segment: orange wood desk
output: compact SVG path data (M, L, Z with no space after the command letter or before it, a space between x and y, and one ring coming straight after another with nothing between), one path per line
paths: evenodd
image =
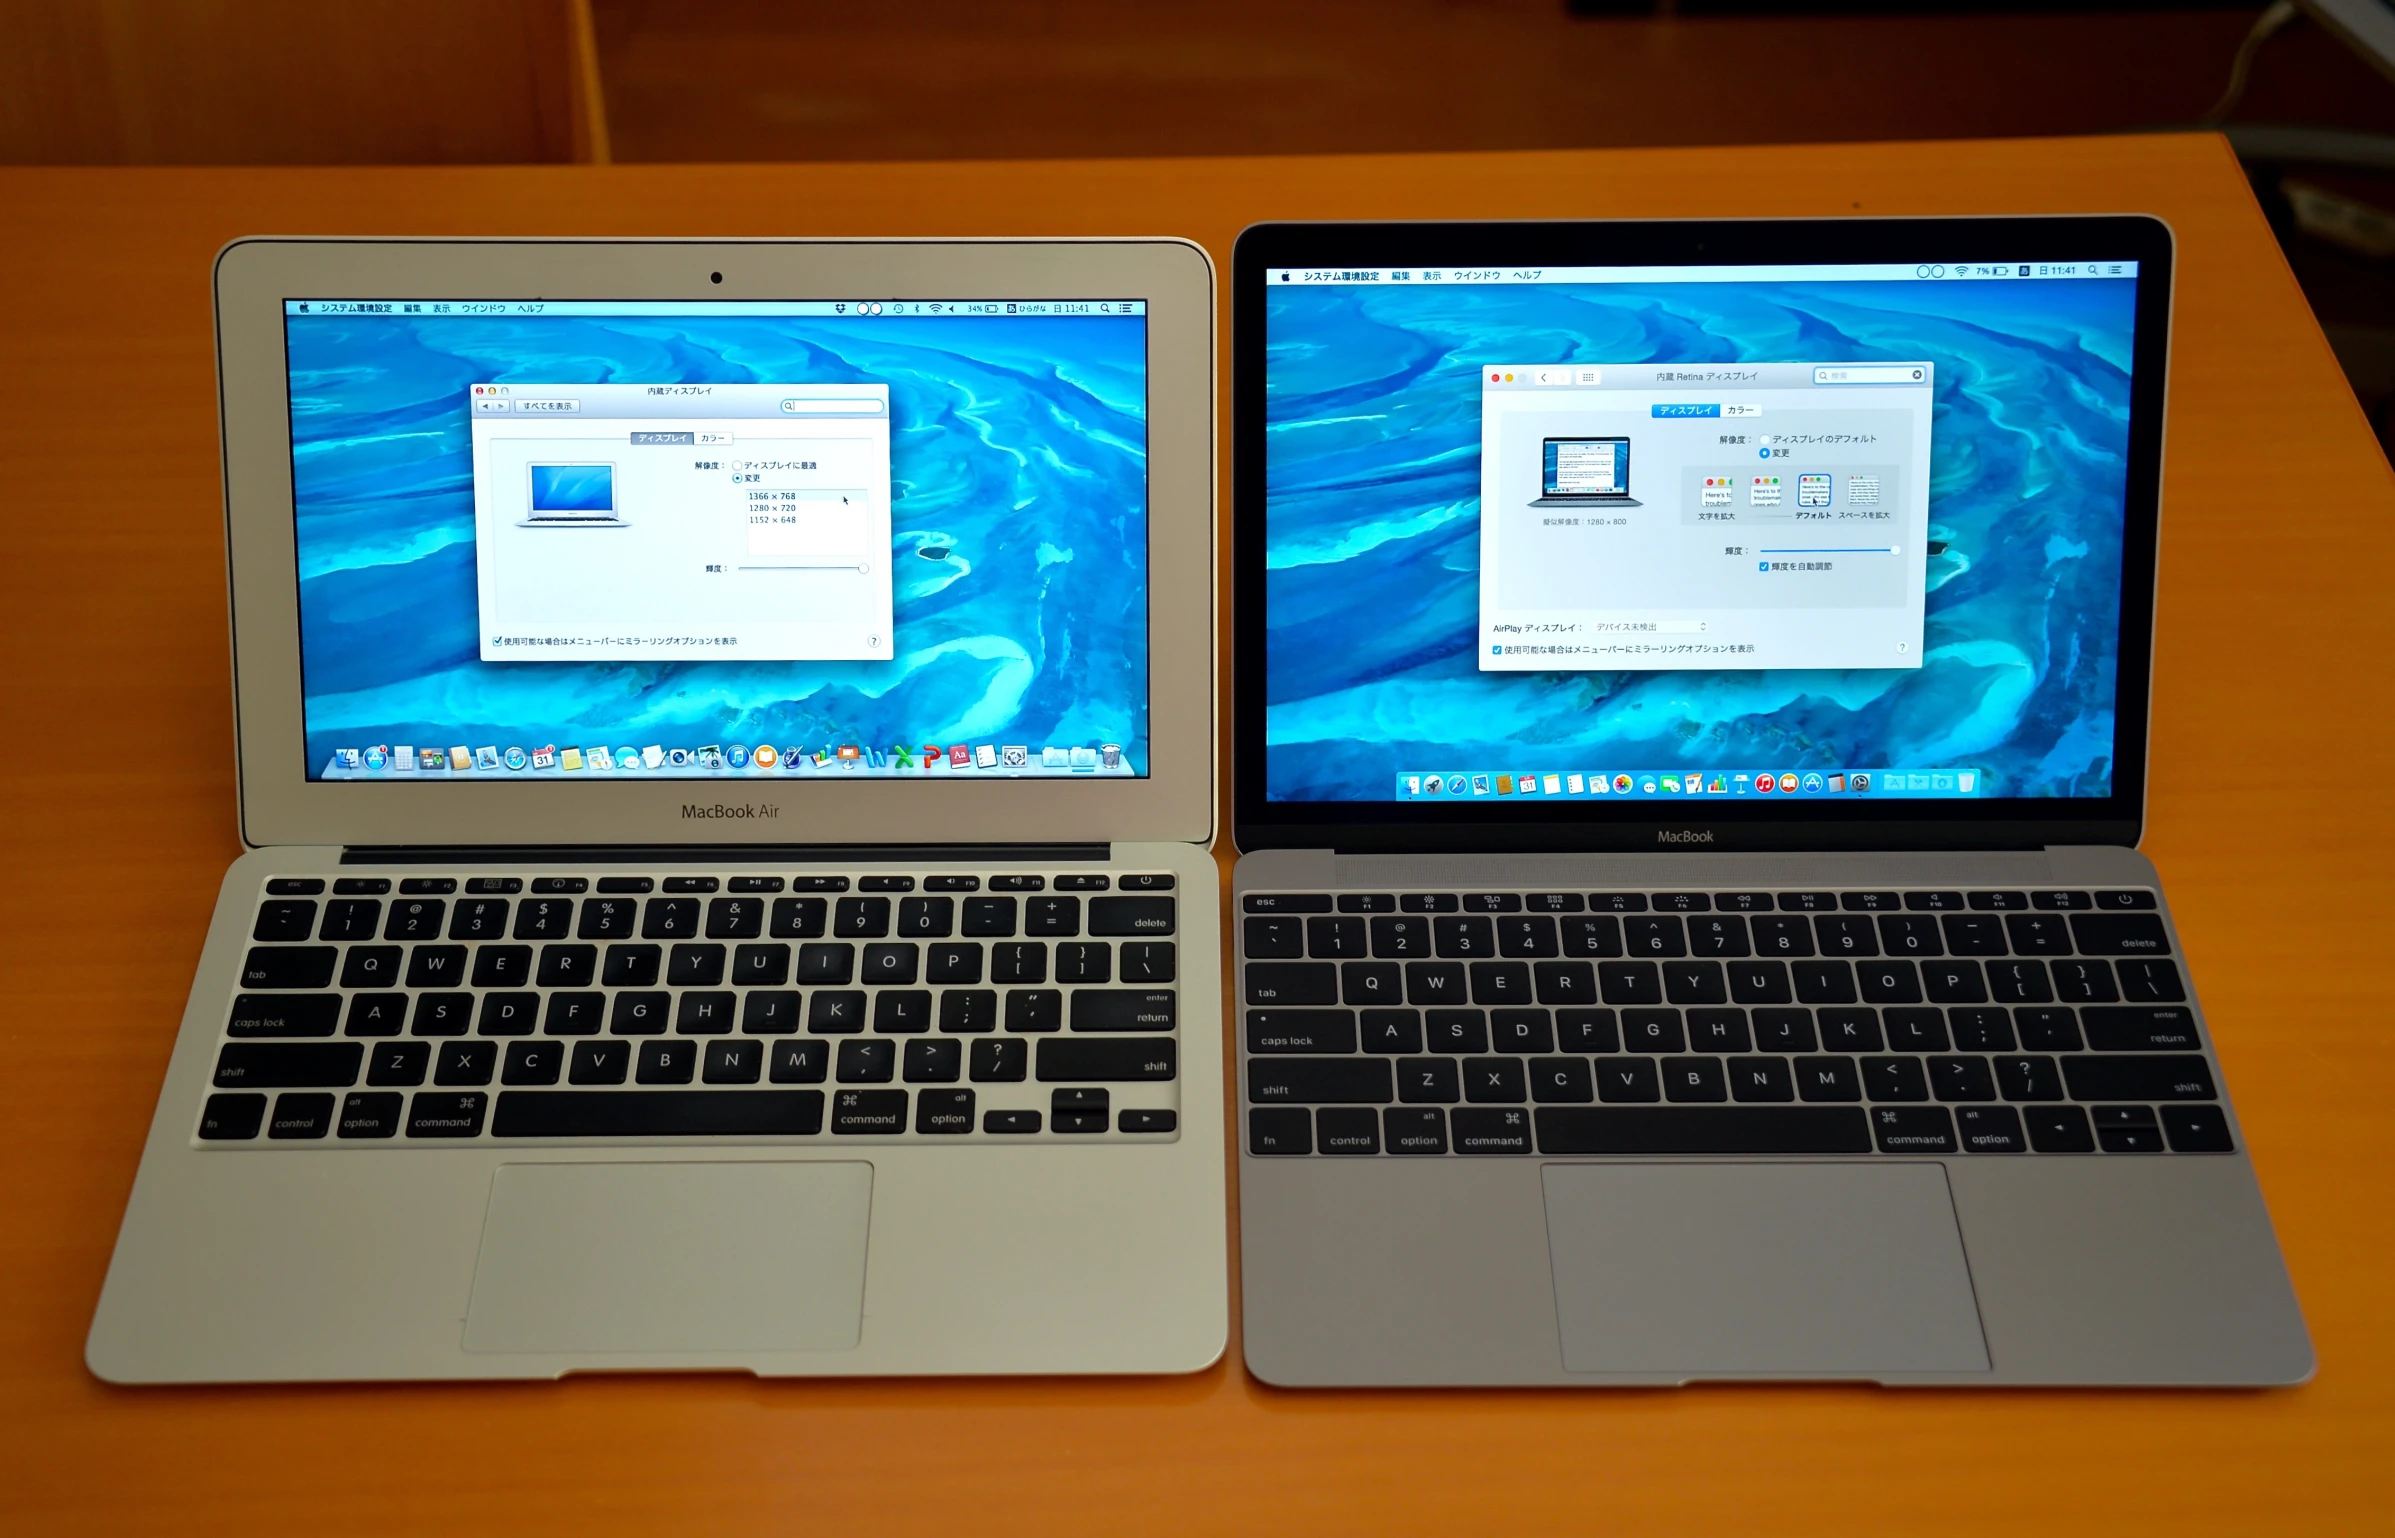
M1680 1531L2395 1532L2384 1472L2395 1459L2395 1032L2389 1025L2390 564L2395 485L2222 142L2181 138L1463 157L695 169L0 171L0 734L0 1107L0 1531L55 1532L1178 1532L1435 1533ZM212 251L241 233L870 234L1183 233L1226 260L1241 225L1267 218L2132 211L2167 216L2180 238L2150 828L2323 1365L2312 1385L2279 1393L1898 1393L1843 1387L1631 1392L1283 1393L1248 1380L1237 1358L1179 1380L762 1383L738 1378L577 1379L559 1385L113 1390L86 1375L79 1354L220 871L236 852L208 282Z

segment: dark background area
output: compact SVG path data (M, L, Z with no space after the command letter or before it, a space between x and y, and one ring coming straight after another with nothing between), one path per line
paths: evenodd
M2261 5L2120 0L1223 0L1194 4L1108 0L348 0L0 0L0 164L263 164L954 160L1548 149L1654 145L2003 137L2225 128L2383 443L2395 433L2395 82L2310 7L2277 9L2236 99L2222 102Z

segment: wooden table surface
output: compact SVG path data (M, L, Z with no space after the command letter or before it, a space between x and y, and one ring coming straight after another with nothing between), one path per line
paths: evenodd
M2395 1530L2394 1200L2395 1034L2387 1024L2390 861L2390 474L2222 141L2177 138L1389 158L703 168L0 170L0 630L12 676L0 718L0 1073L0 1528L17 1533L287 1531L1376 1533L1875 1530L2027 1533ZM2322 1364L2311 1385L2281 1392L1892 1392L1856 1387L1710 1387L1687 1391L1288 1393L1259 1386L1237 1361L1177 1379L767 1383L730 1377L598 1378L539 1385L118 1390L89 1377L80 1352L221 869L237 853L207 268L221 242L246 233L750 235L1176 233L1201 239L1224 266L1238 228L1261 218L2060 213L2159 213L2180 238L2148 848L2162 868Z

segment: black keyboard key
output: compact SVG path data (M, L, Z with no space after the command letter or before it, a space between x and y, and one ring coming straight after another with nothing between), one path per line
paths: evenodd
M1728 1097L1721 1059L1707 1057L1675 1057L1662 1060L1659 1069L1667 1097L1671 1101L1689 1103L1722 1101Z
M1901 960L1885 960L1861 963L1857 968L1861 997L1865 1002L1877 1004L1919 1003L1923 997L1920 977L1912 962Z
M929 1030L932 1023L932 995L926 990L886 990L874 996L872 1029L878 1034L919 1034Z
M510 905L505 899L469 899L456 903L448 932L450 939L477 941L498 939L505 936Z
M410 951L405 983L412 988L454 988L466 981L467 949L460 945L415 945Z
M856 947L843 941L801 945L798 949L793 980L802 984L819 985L846 985L854 976Z
M1752 913L1771 912L1776 906L1772 894L1765 892L1727 892L1714 894L1713 902L1716 909L1723 912Z
M720 1035L733 1031L737 1009L737 996L729 991L689 991L681 995L676 1013L675 1030L681 1035Z
M1380 1151L1380 1114L1369 1107L1323 1108L1316 1113L1317 1129L1316 1147L1324 1155L1377 1155Z
M1750 955L1746 919L1734 914L1714 914L1687 920L1690 954L1701 957L1734 958Z
M498 1043L486 1040L448 1041L442 1045L435 1062L433 1084L443 1086L473 1086L489 1084L497 1066Z
M882 892L903 893L915 890L915 878L911 876L868 876L857 879L857 889L862 892ZM1059 878L1059 886L1063 885L1068 878Z
M735 893L778 893L784 889L784 878L777 876L745 876L730 878L726 885L728 890Z
M825 987L807 1001L807 1029L816 1035L854 1035L865 1029L865 993L843 987Z
M2019 891L1973 891L1966 894L1967 905L1971 910L1986 911L2017 912L2025 910L2029 907L2027 893Z
M2081 1050L2082 1040L2075 1014L2070 1008L2023 1009L2013 1012L2020 1045L2024 1050L2056 1052Z
M1247 1051L1261 1055L1345 1054L1357 1051L1355 1012L1345 1009L1258 1009L1247 1011L1245 1023ZM1410 1050L1402 1047L1383 1050Z
M458 883L454 877L419 877L403 879L400 884L401 894L417 894L446 895L456 892Z
M2110 1126L2099 1123L2096 1128L2099 1145L2107 1154L2157 1154L2166 1151L2162 1132L2159 1124L2146 1124L2131 1126Z
M2150 910L2158 906L2154 892L2141 890L2108 890L2094 892L2092 905L2099 910Z
M998 1025L998 994L991 989L949 989L940 994L938 1029L945 1034L980 1034L996 1030Z
M1804 917L1792 915L1774 915L1769 917L1758 916L1750 921L1754 951L1759 956L1792 959L1811 957L1815 954L1812 927Z
M1602 962L1597 965L1600 997L1605 1004L1621 1006L1660 1005L1663 1001L1663 988L1661 975L1656 963L1640 961Z
M331 984L338 950L331 946L260 946L248 952L239 980L241 988L261 990L320 989Z
M281 896L309 896L321 894L325 888L322 878L308 877L269 878L265 885L269 894Z
M955 899L943 895L903 898L898 905L897 934L912 939L928 939L945 938L953 932L955 920Z
M1789 1102L1795 1099L1793 1079L1788 1061L1780 1057L1741 1056L1728 1059L1725 1068L1732 1097L1741 1102Z
M2125 958L2115 963L2122 998L2133 1002L2177 1002L2186 999L2185 988L2174 963L2166 959L2135 959Z
M1465 1058L1461 1064L1465 1100L1477 1103L1519 1104L1528 1098L1526 1080L1522 1062L1515 1058Z
M1024 932L1027 936L1046 937L1070 937L1079 935L1081 900L1075 897L1055 896L1041 896L1024 899Z
M345 1095L337 1122L337 1135L342 1138L371 1139L393 1138L399 1134L403 1115L403 1096L390 1092L353 1092Z
M1493 914L1519 912L1522 908L1522 900L1518 894L1506 893L1475 893L1463 895L1462 905L1464 912Z
M1491 1012L1490 1019L1492 1049L1497 1052L1519 1054L1543 1053L1553 1051L1553 1036L1550 1015L1543 1009L1501 1009Z
M1019 1033L1032 1032L1043 1033L1061 1030L1063 1022L1063 997L1060 991L1049 989L1015 989L1005 995L1004 1026L1007 1031Z
M652 898L645 905L641 933L645 940L682 940L694 937L698 933L701 905L697 900L686 898Z
M1525 1154L1532 1151L1532 1128L1528 1111L1519 1108L1459 1107L1449 1113L1454 1149L1458 1154Z
M374 878L353 877L335 879L332 890L337 895L383 896L390 892L392 884L389 878Z
M1796 1058L1792 1065L1800 1100L1821 1103L1850 1103L1862 1100L1862 1083L1854 1058L1839 1056L1814 1056Z
M408 998L404 993L362 993L351 996L344 1033L354 1037L380 1037L398 1035L404 1027Z
M1498 954L1516 958L1545 958L1559 955L1556 921L1546 914L1522 914L1499 918L1495 924Z
M1431 1051L1450 1053L1478 1053L1487 1051L1486 1016L1482 1011L1473 1009L1434 1009L1426 1012L1426 1040Z
M758 990L746 994L742 1006L741 1031L749 1035L785 1035L797 1030L800 1017L799 1010L801 995L794 991L776 991Z
M654 878L643 876L629 877L605 877L598 879L597 890L602 894L645 894L655 889Z
M1252 916L1243 920L1244 956L1250 960L1299 958L1305 954L1303 920L1292 916Z
M1394 1054L1419 1053L1424 1047L1420 1012L1411 1009L1374 1009L1361 1012L1360 1046L1364 1051ZM1321 1051L1352 1050L1344 1048L1323 1047ZM1252 1045L1252 1033L1250 1051L1258 1050Z
M1251 1059L1247 1065L1249 1101L1264 1104L1283 1102L1306 1104L1384 1104L1394 1099L1391 1064L1382 1058L1290 1058L1286 1059ZM1148 1043L1125 1043L1143 1049ZM1046 1076L1046 1059L1042 1059L1042 1074ZM1114 1045L1110 1043L1083 1043L1079 1045ZM1042 1047L1062 1044L1047 1041Z
M2002 956L2008 949L2003 923L1993 915L1972 914L1949 914L1942 919L1941 927L1947 950L1955 956Z
M601 1092L510 1091L502 1093L491 1125L494 1137L627 1137L815 1135L822 1130L824 1095L818 1090L731 1090L664 1090ZM902 1130L904 1091L899 1091L900 1126L884 1130Z
M1332 911L1334 901L1327 894L1249 893L1244 895L1242 902L1243 911L1252 914L1326 913Z
M365 1048L357 1042L283 1043L228 1042L220 1050L213 1081L219 1089L262 1089L296 1087L344 1087L356 1083Z
M1460 1005L1468 1002L1468 986L1463 964L1448 962L1409 962L1404 964L1407 1002L1418 1006L1441 1005Z
M918 1134L937 1135L968 1135L974 1127L975 1092L969 1089L949 1089L925 1089L917 1093L915 1130Z
M830 1044L819 1040L792 1039L770 1042L769 1071L773 1083L823 1083L828 1077L830 1058Z
M719 881L713 877L685 877L665 877L661 889L670 893L712 893L719 889Z
M788 979L792 950L787 944L771 943L738 944L732 948L729 981L743 987L778 987ZM978 971L979 953L977 947L972 950L974 966Z
M614 996L610 1030L614 1035L657 1035L666 1031L670 1022L672 995L661 991L622 992Z
M2016 1102L2058 1101L2067 1098L2056 1058L2039 1055L2009 1055L1993 1059L1993 1069L2004 1099Z
M586 1040L575 1044L569 1067L569 1082L576 1085L607 1085L624 1083L628 1076L632 1059L632 1045L628 1042L617 1040Z
M1887 914L1879 917L1878 926L1882 949L1889 956L1933 957L1942 954L1943 949L1937 918L1915 914Z
M2092 899L2087 892L2063 891L2031 892L2032 906L2037 909L2050 910L2087 910L2093 907Z
M1169 941L1124 941L1116 948L1120 980L1127 984L1170 984L1176 977L1176 945Z
M1988 993L1994 1001L2006 1004L2039 1004L2052 1002L2054 996L2046 964L2038 959L1989 961L1985 964Z
M2217 1091L2207 1062L2200 1056L2175 1054L2150 1056L2094 1055L2069 1058L2062 1062L2063 1078L2074 1100L2137 1101L2216 1100Z
M326 904L323 924L318 938L328 941L360 941L373 939L380 922L382 903L369 899L337 900Z
M1367 921L1371 952L1375 957L1396 960L1411 960L1429 957L1432 953L1430 921L1420 916L1378 916ZM1262 954L1251 947L1250 955ZM1268 922L1284 923L1293 921L1277 920Z
M1614 958L1624 955L1624 945L1619 919L1612 915L1599 913L1565 917L1558 924L1561 955L1579 958Z
M2234 1150L2234 1142L2223 1111L2217 1105L2165 1105L2161 1110L2161 1119L2171 1150L2180 1153L2226 1153Z
M236 1038L266 1038L273 1039L333 1036L340 1019L341 1001L339 994L237 994L227 1027L227 1034Z
M1936 1099L1947 1102L1972 1102L1991 1101L1996 1098L1996 1085L1987 1059L1975 1056L1935 1056L1927 1060L1927 1069Z
M2032 1149L2041 1154L2089 1153L2095 1151L2096 1143L2086 1112L2076 1105L2046 1104L2021 1107L2022 1115Z
M669 1039L641 1042L636 1060L635 1082L646 1085L659 1084L686 1084L693 1081L699 1053L698 1043Z
M1077 984L1103 984L1111 981L1112 948L1103 942L1059 942L1055 948L1055 980L1060 983Z
M1457 1062L1449 1058L1405 1058L1395 1062L1395 1077L1399 1100L1407 1103L1450 1104L1462 1099L1461 1080Z
M1800 1009L1757 1009L1752 1014L1751 1019L1757 1050L1790 1054L1816 1051L1817 1040L1810 1012Z
M2181 1006L2111 1007L2092 1006L2080 1012L2089 1048L2099 1052L2163 1052L2200 1050L2201 1044L2191 1009Z
M1591 911L1620 914L1648 911L1648 902L1645 893L1601 892L1588 894L1587 901Z
M760 937L767 910L763 899L756 897L720 897L708 902L705 929L706 938L714 940L748 940Z
M1673 1004L1696 1005L1727 1003L1729 997L1722 963L1709 960L1662 962L1661 972L1667 1001Z
M924 980L931 983L953 985L979 983L983 978L983 946L970 942L933 943L926 948Z
M482 1091L428 1091L417 1093L411 1098L406 1131L410 1138L471 1138L481 1134L489 1097Z
M1860 1110L1846 1107L1725 1105L1688 1107L1543 1107L1535 1112L1540 1152L1551 1155L1649 1154L1826 1154L1871 1152L1871 1134Z
M777 899L770 908L770 929L773 937L781 939L813 939L822 937L826 931L828 906L825 899L818 897L792 897Z
M550 876L533 878L530 889L537 894L580 894L588 889L588 878Z
M1641 1053L1678 1053L1687 1049L1681 1016L1676 1010L1633 1009L1622 1012L1621 1023L1626 1050Z
M1249 1111L1249 1151L1256 1156L1310 1154L1313 1150L1313 1114L1302 1107L1258 1107Z
M391 905L385 927L384 939L396 941L420 941L438 938L447 909L446 903L438 900L401 900Z
M1904 894L1905 906L1914 911L1946 912L1960 910L1965 906L1964 895L1958 891L1913 891Z
M835 1070L836 1081L844 1084L887 1083L894 1079L897 1059L896 1042L869 1038L844 1041L839 1046Z
M974 1082L1022 1082L1027 1078L1029 1065L1028 1043L1016 1038L995 1037L971 1042L968 1072Z
M1336 965L1326 962L1250 962L1245 969L1245 1002L1254 1005L1332 1005L1338 1002Z
M1805 1004L1850 1004L1856 1001L1858 994L1853 964L1842 960L1796 962L1791 964L1796 1001Z
M259 941L276 942L304 941L309 938L314 927L317 905L313 900L267 901L260 906L253 928L252 938Z
M501 1071L501 1082L508 1086L544 1086L556 1084L561 1077L567 1050L563 1043L543 1040L513 1042L509 1047Z
M904 985L916 982L920 960L920 947L910 941L864 945L859 980L865 984Z
M1443 959L1487 959L1495 954L1494 930L1491 918L1479 915L1460 915L1434 918L1432 924L1435 953Z
M1473 1003L1486 1006L1525 1005L1533 1001L1529 967L1522 962L1472 962L1467 966Z
M1173 1080L1177 1073L1177 1043L1169 1038L1062 1038L1042 1039L1035 1054L1035 1073L1040 1082L1152 1082ZM1378 1072L1385 1086L1388 1064L1375 1059L1356 1059ZM1384 1090L1379 1100L1389 1099Z
M595 1033L602 1028L606 996L598 992L561 993L549 995L543 1030L550 1035L587 1035Z
M1581 1054L1613 1053L1621 1050L1616 1014L1609 1009L1564 1009L1556 1012L1557 1050Z
M1681 917L1668 915L1622 919L1626 951L1629 956L1644 958L1680 957L1687 953L1685 929Z
M1079 989L1072 995L1071 1030L1078 1032L1147 1032L1171 1030L1175 1024L1177 995L1170 990L1128 989Z
M1783 911L1816 913L1837 911L1839 907L1838 894L1831 892L1781 892L1776 899L1778 908Z
M536 976L539 986L553 988L588 988L597 981L598 949L594 945L574 943L570 944L548 944L541 947Z
M901 1077L908 1083L952 1084L958 1081L963 1071L964 1044L956 1039L943 1037L927 1037L906 1042L902 1054Z
M1429 1107L1390 1107L1382 1110L1384 1147L1392 1155L1438 1155L1446 1153L1448 1146L1444 1111Z
M529 1035L536 1029L541 997L533 992L495 992L483 995L477 1027L479 1035L490 1037Z
M1578 1057L1546 1057L1531 1059L1527 1066L1532 1099L1542 1103L1586 1103L1594 1100L1594 1082L1588 1062Z
M2096 913L2075 916L2069 921L2077 951L2087 955L2168 955L2172 949L2158 914L2150 913Z
M1840 895L1840 907L1849 912L1893 912L1901 909L1902 902L1899 894L1891 891L1868 891L1864 892L1847 892Z
M1746 1014L1738 1009L1701 1009L1688 1012L1687 1019L1689 1050L1700 1053L1719 1054L1742 1053L1752 1049Z
M2067 1003L2110 1003L2118 1000L2119 994L2114 982L2111 964L2103 960L2057 960L2049 964L2056 997Z
M1787 963L1774 960L1729 962L1725 964L1731 1001L1740 1004L1786 1004L1794 997Z
M1871 1112L1872 1132L1882 1153L1955 1153L1959 1148L1950 1113L1943 1106L1877 1106Z
M892 904L888 897L851 897L839 899L835 906L832 929L834 935L847 940L880 938L888 934Z
M1595 1063L1593 1070L1600 1100L1609 1103L1643 1103L1661 1100L1661 1084L1654 1058L1628 1057Z
M1870 919L1846 914L1820 914L1813 919L1813 926L1820 953L1826 956L1856 959L1875 956L1879 953L1876 928Z
M2012 1051L2016 1045L2009 1018L2003 1009L1993 1008L1966 1009L1958 1008L1948 1012L1954 1046L1959 1050L1984 1053Z
M1017 901L1011 897L977 897L966 899L962 905L961 933L968 937L1010 937L1016 933Z
M423 1083L429 1068L431 1048L428 1043L419 1041L378 1042L367 1060L365 1082L371 1086L414 1086Z
M1835 1052L1852 1053L1882 1051L1885 1044L1876 1011L1865 1009L1826 1009L1819 1012L1820 1036L1824 1049Z
M1579 961L1542 961L1532 963L1533 987L1537 1002L1543 1005L1557 1006L1594 1004L1598 998L1594 970L1590 963Z
M2049 913L2009 913L2003 921L2011 949L2018 954L2039 956L2071 954L2072 945L2065 921Z
M204 1104L197 1135L204 1141L250 1140L256 1137L264 1120L267 1107L267 1097L261 1093L219 1093L210 1095Z
M1175 898L1163 896L1111 896L1092 898L1089 903L1088 932L1094 936L1152 937L1174 934L1176 926Z
M473 953L471 985L478 988L521 988L532 979L532 948L524 945L486 945L479 946Z
M1655 911L1682 914L1709 911L1712 905L1708 894L1698 893L1677 892L1652 894L1651 905Z
M1942 1011L1934 1009L1915 1009L1893 1008L1884 1013L1886 1039L1889 1050L1908 1053L1945 1052L1951 1046Z
M652 944L616 944L605 947L600 980L604 986L618 988L639 988L651 986L657 981L662 960L662 947Z
M1921 1059L1905 1056L1867 1056L1861 1060L1862 1077L1868 1097L1874 1101L1914 1102L1929 1100L1927 1077Z
M1400 894L1399 907L1402 912L1423 914L1450 913L1460 911L1460 900L1452 894Z
M1964 1105L1954 1108L1954 1115L1961 1147L1969 1153L2021 1153L2029 1150L2019 1111L2009 1106Z

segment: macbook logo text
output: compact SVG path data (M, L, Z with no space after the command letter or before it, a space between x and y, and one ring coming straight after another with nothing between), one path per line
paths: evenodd
M1667 844L1711 844L1715 837L1713 830L1678 830L1662 829L1657 832L1658 843Z
M720 803L709 805L684 803L680 812L683 819L770 819L778 816L780 807L770 804L749 804L735 805Z

